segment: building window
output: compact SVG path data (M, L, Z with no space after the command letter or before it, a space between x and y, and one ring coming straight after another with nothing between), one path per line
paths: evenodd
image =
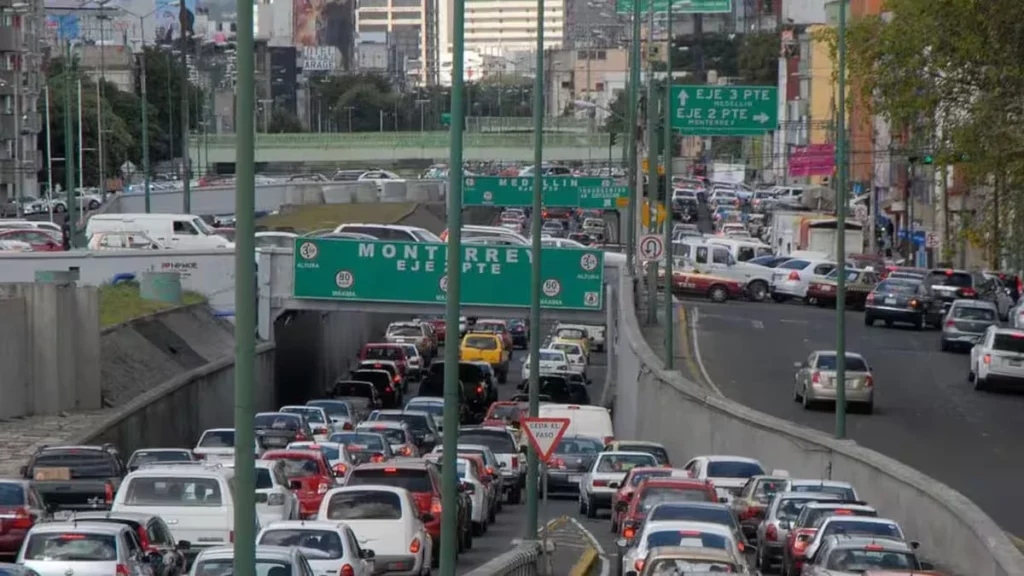
M13 106L14 100L12 95L4 95L2 99L2 105L3 113L8 114L13 114Z
M601 50L596 53L596 59L601 60L606 60L607 55L606 51Z
M422 3L421 0L392 0L392 7L421 7Z
M597 82L595 85L595 91L602 92L604 91L604 83L602 82Z
M420 12L392 12L392 20L418 20L422 18Z

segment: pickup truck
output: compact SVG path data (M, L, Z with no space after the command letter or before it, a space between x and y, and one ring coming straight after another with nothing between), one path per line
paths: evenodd
M126 467L113 445L98 446L52 446L40 448L21 469L21 476L30 481L38 493L42 496L47 507L52 510L76 511L109 509L113 501L114 495L126 473Z

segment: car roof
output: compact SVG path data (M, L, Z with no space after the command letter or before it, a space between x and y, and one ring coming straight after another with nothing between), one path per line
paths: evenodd
M895 551L913 553L913 548L906 542L889 538L853 535L841 534L834 534L827 537L835 540L837 545L843 548L858 547L862 547L870 545L874 545L882 547L887 551Z
M395 458L385 462L373 462L361 464L355 470L378 470L390 468L417 469L427 470L429 464L426 460L419 458Z
M656 520L645 523L644 529L648 533L660 530L696 530L724 534L732 537L732 528L723 524L688 520Z
M76 522L81 522L89 520L100 520L104 519L115 520L126 520L144 524L155 518L159 518L159 515L155 514L141 512L113 511L89 511L75 512L73 517Z
M286 560L291 561L292 558L299 553L297 548L263 545L255 546L256 558ZM202 550L194 563L201 559L225 559L234 557L234 546L219 546Z
M731 510L728 504L713 502L685 501L670 501L668 502L660 502L651 508L651 512L661 507L670 508L696 508L714 510L730 511Z
M859 511L870 512L876 511L875 507L865 504L849 503L839 499L835 500L829 501L812 502L805 505L805 508L826 510L839 509L847 509Z
M810 500L833 500L842 501L841 497L833 493L815 492L806 492L786 491L784 492L776 492L773 498L781 500L799 500L803 499Z
M66 522L48 522L35 524L31 530L32 533L55 533L72 531L79 532L105 534L110 534L115 535L130 528L122 524L102 522L79 522L71 520Z
M284 521L274 521L263 527L263 531L279 529L296 529L298 528L320 530L328 530L333 531L342 529L348 525L341 521L319 520L286 520Z
M626 451L614 450L616 451L599 452L597 457L612 456L642 456L652 458L655 456L647 452L633 451Z
M638 446L642 446L664 448L663 444L658 442L642 440L615 440L611 443L614 445L619 445L626 444Z
M679 546L662 546L652 548L648 550L648 562L660 558L678 559L687 558L691 558L703 560L717 560L735 562L737 559L730 551L716 548ZM697 574L697 572L688 572L688 574Z
M823 480L815 479L788 479L789 486L810 486L833 487L852 487L851 483L846 481L822 479Z
M900 525L895 520L879 517L844 515L834 515L832 516L828 516L822 523L822 527L827 523L838 521L847 521L863 523L879 524Z
M391 420L374 420L361 422L356 426L356 430L379 429L407 430L408 426L403 422Z
M708 455L700 457L705 459L709 462L742 462L761 465L760 461L754 458L729 455Z
M998 307L993 302L986 300L964 299L956 299L951 305L955 307L965 307L989 309L995 310Z

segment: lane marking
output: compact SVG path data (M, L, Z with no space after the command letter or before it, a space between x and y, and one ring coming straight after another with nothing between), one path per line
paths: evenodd
M754 329L763 330L764 328L764 323L758 320L751 320L751 323Z
M716 394L723 397L725 396L711 377L706 368L701 356L697 331L700 313L698 307L693 307L693 321L691 325L692 342L695 360L706 383Z
M583 554L570 571L569 576L586 576L590 571L594 563L599 557L597 551L592 547L588 546Z
M1022 553L1024 553L1024 539L1021 538L1011 533L1007 533L1013 543L1019 548Z
M784 318L778 320L782 323L790 324L805 325L809 324L809 321Z
M568 519L577 529L581 531L584 536L597 553L601 560L601 567L600 576L609 576L610 572L610 564L611 560L607 555L600 543L594 535L580 522L574 517L569 516Z

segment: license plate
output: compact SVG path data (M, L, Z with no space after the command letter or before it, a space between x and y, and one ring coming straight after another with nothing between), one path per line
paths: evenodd
M896 297L886 297L884 300L884 304L887 305L894 305L898 302Z
M832 287L830 286L822 286L821 289L824 292L830 292L832 289Z
M1018 367L1022 365L1022 362L1018 360L1011 360L1007 362L1009 365L1014 367Z
M581 479L581 475L570 475L567 477L567 481L571 483L578 483Z
M53 513L53 520L67 520L71 518L73 512L66 510L58 510Z

